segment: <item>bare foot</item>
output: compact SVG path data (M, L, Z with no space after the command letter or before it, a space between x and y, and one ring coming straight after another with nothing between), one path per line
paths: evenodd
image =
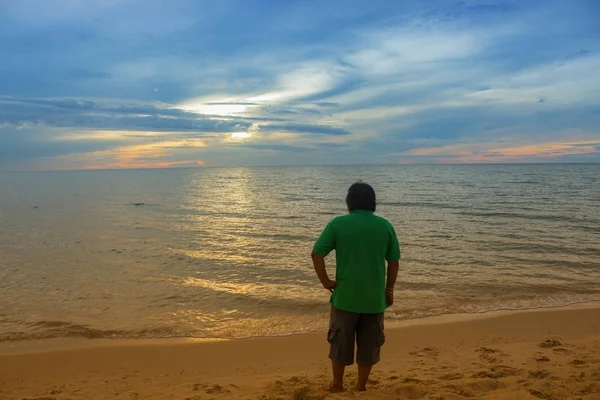
M359 386L360 385L356 385L354 389L356 391L361 392L365 392L367 390L365 385Z
M328 386L327 390L332 393L339 393L344 391L343 384L338 384L334 382L333 382Z

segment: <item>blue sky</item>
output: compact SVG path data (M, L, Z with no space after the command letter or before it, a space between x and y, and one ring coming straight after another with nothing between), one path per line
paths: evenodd
M600 2L593 0L450 1L340 0L222 0L218 1L158 0L0 0L0 169L51 169L130 168L188 166L501 162L600 162Z

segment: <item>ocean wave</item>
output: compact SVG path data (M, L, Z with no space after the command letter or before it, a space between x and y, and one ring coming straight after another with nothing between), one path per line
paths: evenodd
M418 319L446 315L469 314L479 314L498 311L518 311L543 309L563 307L600 301L600 296L596 297L584 297L546 298L516 299L503 302L484 304L474 304L470 303L461 305L451 305L446 307L426 308L399 309L386 312L386 318L397 321L413 320Z
M515 184L523 184L527 185L530 184L534 185L541 184L541 182L539 181L532 181L534 180L529 181L525 180L526 181L506 181L502 183Z
M412 207L429 208L452 209L470 209L466 206L444 203L419 202L378 202L378 206L401 207Z
M37 328L25 330L0 333L0 342L8 342L62 338L105 339L155 339L178 338L223 339L237 339L255 337L278 336L311 332L326 329L326 309L322 307L320 311L322 318L307 325L300 325L298 330L297 320L289 317L286 325L292 330L286 331L270 329L266 331L256 324L256 319L237 319L232 327L222 326L204 330L194 329L189 327L177 329L170 326L160 326L149 328L128 330L100 329L63 321L39 321L28 325ZM528 298L516 298L493 302L483 303L452 303L442 306L429 307L425 306L417 307L396 307L386 310L386 320L395 321L414 320L429 317L462 314L477 314L504 310L509 311L543 309L600 301L600 296L571 296L544 296ZM263 321L268 321L270 316L263 316Z
M528 261L535 262L539 261L544 263L549 262L564 262L561 260L546 260L526 259L516 256L510 255L509 251L525 252L535 254L554 254L565 255L588 256L600 256L600 248L596 249L587 247L583 248L578 248L553 244L533 243L514 243L502 241L482 240L479 241L471 240L468 242L485 247L483 250L499 250L504 252L497 257L506 258L513 258L522 261ZM563 261L575 265L569 261Z
M89 339L118 338L166 338L182 336L182 334L177 332L171 327L166 326L153 328L134 330L122 330L102 329L92 328L86 325L81 325L64 321L39 321L32 323L22 323L22 325L28 325L31 329L24 331L13 331L0 333L0 342L30 340L35 340L57 338L82 338Z
M467 216L481 217L490 218L507 218L518 219L533 220L556 221L576 223L581 223L596 222L596 220L589 220L573 217L562 215L550 215L532 214L528 214L504 212L486 212L471 211L467 212L459 212L456 214Z
M581 270L589 269L598 270L600 269L600 265L596 262L590 261L573 261L561 259L537 259L529 257L520 257L504 254L502 254L497 256L522 266L549 267L562 269ZM575 255L579 255L581 253L572 253Z
M575 227L577 228L587 232L594 233L600 233L600 225L596 226L580 225Z
M310 241L314 239L314 237L305 235L294 235L278 233L266 233L244 232L236 232L232 231L232 233L236 233L242 236L252 237L257 238L270 238L278 240L297 241Z

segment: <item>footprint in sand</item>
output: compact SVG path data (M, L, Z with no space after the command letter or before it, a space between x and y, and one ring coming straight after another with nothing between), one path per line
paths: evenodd
M544 379L550 376L550 372L546 370L537 370L535 371L529 371L529 375L534 378L537 379Z
M478 352L488 354L502 353L499 350L495 349L488 348L484 347L480 347L480 348L475 351Z
M554 348L562 346L562 343L556 340L551 339L547 339L546 341L539 344L538 346L542 348Z
M584 360L576 359L570 362L571 365L578 366L584 365L587 363Z
M402 385L402 386L395 388L395 393L399 398L404 399L420 399L424 398L427 394L427 390L421 387L413 385Z
M453 374L448 374L440 376L439 379L442 380L448 381L461 379L464 378L464 375L459 373L451 373Z
M590 384L589 384L578 391L579 394L584 395L592 394L597 392L596 387L598 385Z
M489 363L492 364L496 363L500 361L501 360L497 358L489 355L490 354L481 354L480 357L480 359Z
M588 378L586 374L587 373L582 371L577 375L571 375L570 378L571 379L578 382L584 382L588 380ZM600 383L600 380L598 380L599 381Z
M485 347L480 347L480 348L476 350L476 352L481 353L479 357L483 360L489 363L496 363L500 361L500 357L506 356L506 354L497 349L493 349Z
M535 359L536 362L549 362L551 361L548 357L544 356L537 356Z
M440 353L438 349L434 347L426 347L420 350L409 352L409 355L413 356L424 357L437 357Z
M227 393L231 392L227 389L218 384L214 384L214 385L203 383L205 384L194 384L191 388L195 391L205 390L203 391L207 394L214 394Z
M533 396L541 399L550 400L553 398L549 395L534 389L529 389L528 392Z
M461 396L457 398L486 398L489 393L508 386L506 384L496 379L483 379L472 381L470 380L460 381L450 384L442 385L443 390L447 391L455 395L453 396L449 396L439 397L442 399L457 399L456 395Z
M481 371L471 376L473 378L487 378L498 379L511 376L516 376L520 374L520 370L508 366L498 365L493 367L487 371Z
M551 350L556 354L568 355L572 354L572 352L566 349L562 348L555 348Z
M443 388L450 392L461 397L462 398L473 398L477 396L476 393L469 389L461 386L455 385L448 385Z
M316 381L305 376L295 376L282 380L277 380L268 385L269 390L277 395L277 397L261 397L261 399L281 399L280 395L284 394L291 395L293 399L319 399L324 398L327 389L325 381L321 382L320 380Z

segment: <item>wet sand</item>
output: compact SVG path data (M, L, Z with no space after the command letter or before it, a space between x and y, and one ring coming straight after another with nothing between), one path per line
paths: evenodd
M357 393L350 390L356 378L355 368L348 368L345 394L328 394L324 388L330 379L325 333L317 333L293 336L205 342L160 340L148 341L49 341L38 343L5 343L0 346L0 399L12 400L113 399L164 399L189 400L212 399L425 399L600 399L600 302L567 308L516 312L500 312L466 316L452 316L404 322L386 330L387 340L382 356L382 362L375 367L368 393Z

